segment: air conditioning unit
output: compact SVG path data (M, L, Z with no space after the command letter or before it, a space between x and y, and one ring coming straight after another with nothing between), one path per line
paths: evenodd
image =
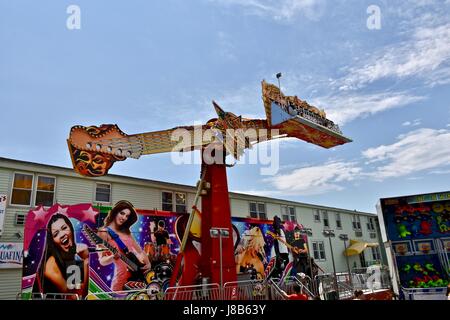
M17 213L15 217L15 225L23 225L25 224L26 214L22 213Z
M376 233L370 233L370 238L372 239L376 239L377 235L376 237Z
M358 237L362 237L363 235L362 231L355 231L355 236Z

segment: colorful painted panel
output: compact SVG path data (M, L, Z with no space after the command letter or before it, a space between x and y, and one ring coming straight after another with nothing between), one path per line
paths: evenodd
M443 193L384 199L381 199L384 223L388 239L391 240L399 273L401 285L406 288L425 288L446 286L449 280L448 253L445 249L445 240L450 236L450 201L440 201L447 193Z
M40 207L30 211L27 217L25 229L23 275L22 289L24 296L52 294L68 299L82 298L91 299L158 299L168 286L173 273L188 218L188 215L162 211L135 209L128 201L121 201L113 207L94 207L90 204L80 204L71 206L55 205L48 209ZM274 239L267 232L274 232L271 220L232 218L234 247L237 273L258 279L267 277L274 266ZM200 219L190 231L191 247L200 254ZM285 222L283 226L287 242L292 242L294 228L303 226L292 222ZM121 223L123 228L117 228Z

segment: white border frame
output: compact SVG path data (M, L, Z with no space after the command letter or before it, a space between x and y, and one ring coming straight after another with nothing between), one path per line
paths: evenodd
M262 220L266 220L268 219L267 210L267 203L265 202L252 201L248 201L249 218ZM257 216L256 218L251 216L250 204L255 202L257 211ZM264 219L260 218L260 213L258 209L258 204L263 204L265 209L265 213L264 211L265 216Z
M30 208L32 207L32 203L34 203L34 196L35 179L35 175L36 174L23 171L13 171L12 175L12 179L10 185L9 196L9 200L8 202L9 206L13 207L24 208ZM31 175L32 177L31 193L30 198L30 202L28 205L18 204L13 204L12 201L12 197L14 186L15 176L16 174Z
M94 203L102 204L111 204L111 206L113 202L112 199L112 184L107 182L95 181L93 195L94 193ZM110 200L109 202L101 201L97 201L96 197L97 193L97 185L100 184L109 185L110 187Z
M430 255L435 254L437 253L436 249L436 245L434 241L434 239L429 238L431 239L426 238L428 239L416 239L412 240L413 250L413 251L415 254L416 255ZM431 243L432 249L427 253L423 253L419 250L417 249L416 251L416 243L424 242L427 241Z
M159 189L161 190L160 195L160 200L161 210L164 211L166 211L163 209L163 205L162 196L163 192L170 193L172 194L172 208L171 212L174 212L174 207L175 203L174 192L173 190Z
M57 186L57 177L55 176L39 174L35 174L36 176L36 178L34 183L33 202L33 206L31 207L35 207L37 206L36 201L36 197L38 190L38 183L39 177L49 178L53 178L54 180L54 187L53 194L52 205L56 204L55 203L56 194ZM44 208L49 208L52 206L44 206ZM47 191L43 191L41 192L45 192Z
M414 247L412 241L410 240L400 240L398 241L391 241L391 244L393 252L395 256L401 256L399 257L406 256L411 256L415 255ZM410 248L409 252L405 253L404 255L398 254L395 248L395 245L402 243L408 243Z

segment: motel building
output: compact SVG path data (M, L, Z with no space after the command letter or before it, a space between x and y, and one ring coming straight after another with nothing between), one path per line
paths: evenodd
M27 213L41 204L49 207L54 204L69 205L84 203L90 203L95 206L112 207L118 200L129 200L137 209L170 211L180 213L189 213L195 198L196 188L192 186L110 174L106 176L95 178L86 178L75 173L73 169L4 158L0 159L0 299L14 299L21 289L24 229ZM333 257L336 272L345 272L350 269L367 267L375 263L387 264L379 229L378 219L375 213L362 212L341 208L329 207L285 200L230 192L231 216L266 221L277 215L284 221L296 221L313 232L308 238L308 247L317 264L327 273L333 273ZM363 243L377 243L378 246L369 246L358 254L344 256L345 246L349 247L351 239ZM326 229L334 230L335 237L328 238L323 234ZM338 235L347 235L348 239L344 242Z

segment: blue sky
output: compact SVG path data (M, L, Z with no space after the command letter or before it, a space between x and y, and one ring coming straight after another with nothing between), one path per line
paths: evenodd
M280 171L274 176L261 176L261 165L238 165L228 171L230 190L345 208L375 212L375 204L381 197L450 190L450 1L413 0L409 1L242 0L89 1L85 0L59 1L0 1L0 108L2 115L0 157L71 167L66 141L71 126L116 123L128 134L164 129L210 119L215 115L210 101L215 100L225 109L245 116L264 117L260 83L262 78L275 83L275 73L282 72L282 89L286 94L295 95L325 109L330 119L340 124L342 131L355 142L328 150L297 140L278 141L280 148ZM199 165L174 166L168 153L119 162L111 169L112 173L193 185L199 177ZM66 8L73 3L81 8L81 30L68 30ZM366 24L369 5L377 5L381 11L381 30L369 30Z

